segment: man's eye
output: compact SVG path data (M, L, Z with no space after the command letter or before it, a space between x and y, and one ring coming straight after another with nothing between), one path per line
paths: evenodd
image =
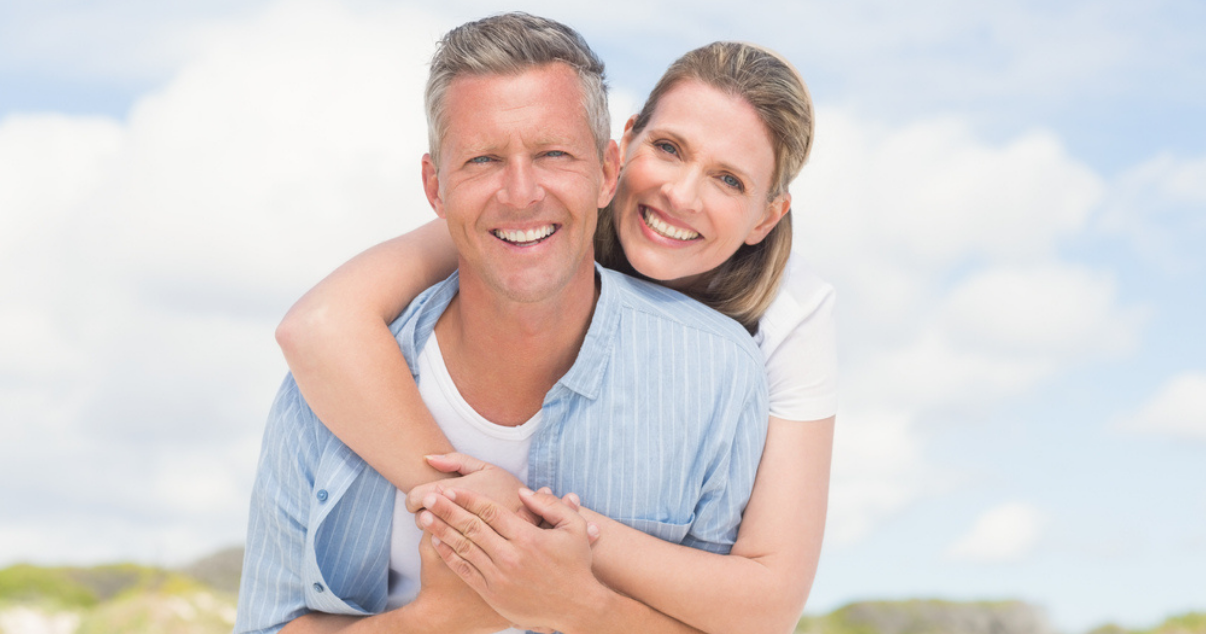
M490 157L484 156L480 156L469 159L469 163L474 163L481 164L490 162Z
M564 157L569 155L565 151L555 150L545 152L545 156L550 157Z

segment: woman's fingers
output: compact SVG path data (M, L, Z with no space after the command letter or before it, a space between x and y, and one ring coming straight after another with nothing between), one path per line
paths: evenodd
M435 493L442 493L444 490L439 481L416 486L412 488L406 497L406 504L407 510L411 513L416 513L423 508L422 501L426 496Z
M555 528L569 528L580 527L585 531L585 520L581 517L576 508L571 506L550 492L541 491L535 492L523 487L519 492L520 498L524 505L534 514L540 517L551 526Z
M431 466L439 471L446 473L451 473L455 472L464 475L479 471L492 465L472 456L456 452L445 454L433 454L424 456Z

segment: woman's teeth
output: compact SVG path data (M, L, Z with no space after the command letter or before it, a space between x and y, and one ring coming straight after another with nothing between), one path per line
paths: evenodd
M682 241L694 240L701 235L696 232L672 226L664 222L648 209L644 209L643 218L646 224L657 233L665 237Z
M552 234L555 230L555 225L545 225L547 226L526 230L494 230L493 234L497 237L512 244L523 245L540 241Z

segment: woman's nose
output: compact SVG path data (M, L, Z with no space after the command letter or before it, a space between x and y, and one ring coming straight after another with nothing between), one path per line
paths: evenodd
M694 213L699 211L699 189L701 176L697 170L691 169L683 169L671 180L664 185L664 192L674 211L681 213Z

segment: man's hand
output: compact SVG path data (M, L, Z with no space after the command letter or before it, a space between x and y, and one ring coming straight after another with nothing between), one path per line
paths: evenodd
M437 481L412 488L407 497L406 506L411 513L417 513L424 507L422 500L431 493L440 493L450 488L476 491L489 497L533 524L539 523L539 519L528 510L520 500L518 492L525 485L507 471L491 464L461 453L426 456L429 465L444 473L459 473L460 477Z
M440 621L436 630L463 633L492 633L510 627L510 622L501 616L484 601L481 596L460 579L444 562L433 546L429 537L425 536L420 545L421 565L421 591L411 606Z
M491 606L510 621L528 629L542 628L563 630L580 620L589 620L589 614L601 604L594 598L604 589L591 572L590 528L575 508L550 493L536 493L526 489L520 490L520 497L526 508L549 525L547 529L538 528L487 497L472 491L447 488L443 494L431 493L423 500L424 511L418 515L419 524L434 536L433 544L447 565Z

